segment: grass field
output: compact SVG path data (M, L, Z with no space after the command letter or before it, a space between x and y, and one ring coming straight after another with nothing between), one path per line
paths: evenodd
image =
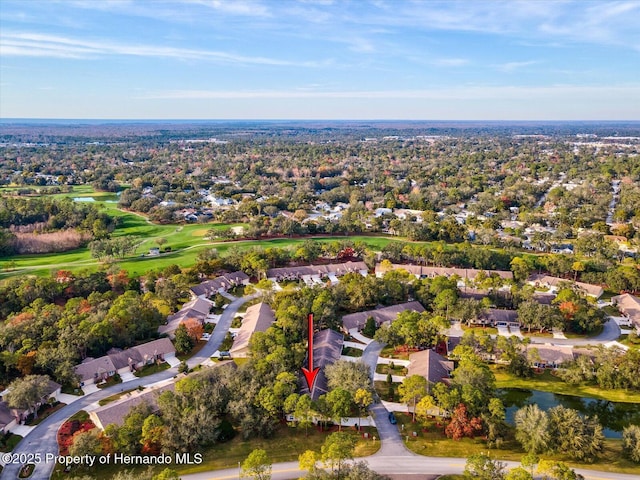
M89 186L75 186L73 193L57 194L51 197L93 198L95 205L99 206L113 217L118 217L120 222L112 236L137 236L140 240L134 255L113 262L135 276L143 274L151 270L162 269L174 263L184 268L195 264L198 253L204 250L215 248L223 255L233 244L243 249L259 246L264 248L275 247L282 248L303 243L306 238L284 238L264 240L213 242L205 237L210 229L224 229L242 225L240 224L185 224L158 225L150 222L143 215L118 209L116 195L112 193L96 192ZM45 276L59 269L75 271L84 270L95 271L103 265L91 256L87 247L67 252L44 255L19 255L3 258L0 262L0 279L27 274ZM354 241L362 241L375 250L381 250L387 243L400 240L384 237L358 236L330 236L316 238L319 243L347 239ZM163 250L167 247L171 247L171 252L155 256L146 255L150 248L157 246L156 240L160 238L164 239Z
M404 436L405 444L409 449L416 453L427 456L456 457L464 458L477 453L485 453L496 459L519 461L525 453L515 440L507 441L499 448L489 448L484 440L479 438L471 439L467 438L457 441L446 438L443 432L443 427L434 420L424 424L412 423L410 414L396 413L399 428ZM622 457L622 445L620 440L606 439L604 451L600 458L591 464L574 463L568 455L562 453L541 455L542 459L562 461L575 468L587 468L601 471L634 474L640 474L640 466ZM413 436L414 431L417 436Z
M640 392L615 389L602 389L596 386L590 385L571 385L563 381L559 378L553 375L547 370L542 374L526 379L517 377L507 372L503 367L493 365L491 366L496 378L496 388L515 388L544 391L549 392L582 397L589 397L597 399L619 402L634 403L640 403Z
M275 435L269 439L255 438L244 440L238 435L230 441L205 448L193 453L201 453L204 461L199 465L169 465L169 467L175 469L180 475L184 475L228 468L237 468L239 462L243 462L254 449L264 449L273 463L297 460L299 455L308 449L319 452L322 444L331 432L321 432L314 428L310 428L306 436L304 430L281 425ZM363 428L363 432L359 433L351 429L342 430L357 438L355 456L359 457L371 455L379 449L381 442L371 440L372 436L377 436L377 432L374 428L369 430ZM99 480L108 479L123 469L123 465L112 465L101 466L100 470L88 472L79 469L72 472L77 475L91 474L92 478ZM51 479L59 480L69 477L57 466ZM144 472L147 467L134 467L133 472ZM362 435L364 431L370 432L369 439L364 439ZM156 467L153 471L160 472L165 467Z

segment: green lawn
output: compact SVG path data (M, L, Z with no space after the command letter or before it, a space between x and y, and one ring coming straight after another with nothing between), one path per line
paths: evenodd
M147 365L143 367L143 368L133 373L137 377L143 377L147 376L169 369L170 365L165 362L158 364Z
M201 453L204 461L199 465L170 465L170 468L177 470L180 475L237 467L239 462L243 462L254 449L264 449L273 462L295 461L301 453L307 450L320 451L320 447L331 432L320 432L314 428L309 428L307 437L303 429L292 428L282 424L273 437L268 439L258 438L243 440L239 434L229 442L219 444L190 453ZM362 434L350 429L343 430L358 438L355 453L358 457L371 455L379 449L381 442L370 440L374 436L378 436L375 428L369 429L362 428L370 433L369 439L363 439ZM110 464L95 471L87 472L79 469L71 472L75 475L83 475L88 473L97 480L108 479L123 469L123 465L116 465ZM61 468L57 467L51 479L60 480L67 478ZM146 467L137 467L129 469L135 472L145 471ZM155 467L153 471L158 472L166 467Z
M519 461L525 453L515 440L507 441L499 448L489 448L485 441L480 438L471 439L467 438L457 441L446 438L443 432L443 425L438 426L436 420L429 421L424 424L412 423L410 414L396 413L398 427L403 434L406 446L415 453L427 456L456 457L466 458L470 455L478 453L486 453L493 458L503 460ZM635 474L640 474L640 466L622 457L622 446L620 440L606 439L604 451L600 458L591 464L583 464L572 461L568 455L559 453L542 455L542 459L562 461L574 468L584 468L612 472ZM414 431L417 436L413 436ZM464 467L464 463L459 466Z
M22 439L23 437L19 435L10 433L6 439L0 443L0 452L11 452L15 447Z
M492 365L491 367L496 377L496 388L515 388L537 390L568 395L572 395L582 397L589 397L597 399L619 402L636 403L640 403L640 392L615 389L602 389L596 386L590 385L571 385L565 382L547 370L542 374L537 374L530 378L520 378L510 374L501 366Z
M400 365L396 365L392 368L387 364L378 364L376 367L376 373L385 374L391 373L393 375L406 375L406 367Z
M125 391L115 394L100 400L98 402L99 405L102 406L120 399L122 397L134 391L139 390L138 388L133 388L135 389L129 389Z

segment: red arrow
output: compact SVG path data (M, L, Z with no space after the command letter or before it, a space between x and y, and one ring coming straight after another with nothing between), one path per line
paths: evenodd
M313 363L313 337L314 333L313 328L313 314L309 312L308 319L308 363L309 369L302 367L302 371L305 376L310 394L313 387L315 380L320 369L318 366L314 370Z

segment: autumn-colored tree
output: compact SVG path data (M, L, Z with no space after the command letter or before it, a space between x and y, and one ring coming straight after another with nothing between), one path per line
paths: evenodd
M18 357L16 364L16 368L21 372L23 376L30 375L32 374L36 359L36 351L31 351L27 353Z
M190 318L183 322L187 330L189 336L195 343L203 336L204 330L202 323L198 319Z
M112 272L107 275L107 279L113 290L122 292L127 284L129 283L129 278L126 270L122 269L117 272Z
M461 403L454 410L451 421L445 429L445 434L450 438L457 440L467 437L473 438L475 434L479 433L482 429L482 419L478 417L469 417L466 406Z
M574 317L577 312L579 307L574 302L570 301L565 301L560 303L558 307L561 312L566 320L570 320Z

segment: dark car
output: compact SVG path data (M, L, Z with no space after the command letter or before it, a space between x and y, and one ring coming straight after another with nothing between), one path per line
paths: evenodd
M393 412L390 412L388 418L389 418L389 422L394 425L397 424L397 420Z

